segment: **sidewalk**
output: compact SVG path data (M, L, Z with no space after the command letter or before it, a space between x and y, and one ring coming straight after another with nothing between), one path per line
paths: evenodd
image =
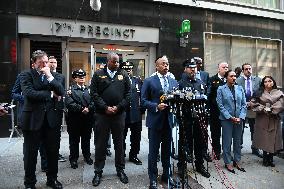
M236 170L236 174L230 173L224 169L224 164L222 160L216 163L220 165L219 168L223 170L234 189L280 189L284 188L284 159L274 157L276 167L274 168L262 166L262 159L252 155L250 147L251 146L249 129L245 129L244 140L244 147L242 150L242 164L246 169L246 173ZM149 182L147 172L148 138L147 140L147 128L143 126L141 145L141 150L139 157L144 164L139 166L128 161L128 152L129 148L127 148L126 167L125 171L129 178L129 183L125 185L120 182L116 175L114 164L114 151L112 148L112 156L107 158L104 170L102 181L98 188L122 189L126 188L133 189L144 189L148 188ZM24 174L22 148L23 138L13 138L9 144L8 142L8 138L0 138L0 189L11 189L24 188L23 183ZM91 183L93 176L94 176L93 167L84 163L82 155L81 155L78 162L79 168L75 169L71 169L68 161L64 162L59 162L59 169L58 180L63 183L64 188L73 189L85 189L94 188ZM222 183L216 168L214 167L213 163L209 163L209 171L211 175L210 179L206 179L199 174L194 172L191 165L189 165L189 172L192 178L194 178L206 189L220 189L227 188ZM42 189L49 188L45 186L46 178L45 173L41 172L40 167L40 159L38 158L37 172L36 173L38 181L36 187ZM68 135L66 131L62 133L60 153L65 157L68 158L69 153L68 144ZM93 139L91 142L91 149L92 157L94 160L94 152ZM201 186L191 182L192 188L202 188ZM129 145L129 135L127 140ZM159 166L161 167L161 162L159 162ZM163 169L159 168L159 172ZM160 184L159 188L163 188Z

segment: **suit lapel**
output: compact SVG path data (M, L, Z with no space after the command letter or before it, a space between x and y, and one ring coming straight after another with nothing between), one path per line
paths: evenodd
M161 90L159 91L163 90L160 80L157 74L154 76L154 82L156 86Z

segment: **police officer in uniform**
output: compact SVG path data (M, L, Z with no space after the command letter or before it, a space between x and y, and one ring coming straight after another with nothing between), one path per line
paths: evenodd
M77 161L79 157L79 149L80 137L81 139L81 145L82 153L84 157L84 160L87 164L92 165L94 161L89 157L91 156L90 149L90 143L92 128L94 105L91 99L89 92L89 88L85 84L85 80L86 72L81 69L80 70L76 70L72 72L72 77L77 84L72 85L67 93L65 100L66 106L68 110L68 115L66 119L67 125L67 131L69 135L69 143L70 153L69 160L72 168L75 169L79 167Z
M208 103L210 110L210 119L209 117L211 135L212 141L212 147L215 154L215 156L213 153L213 158L216 159L220 160L221 148L220 140L221 134L221 123L219 119L219 115L220 113L216 100L218 87L223 85L226 83L226 79L224 77L225 74L228 70L228 63L224 62L221 62L218 66L218 73L211 77L210 80L209 89L207 90L208 96Z
M133 70L134 64L131 62L124 62L121 64L121 68L127 71L130 80L131 86L131 98L130 105L126 110L126 116L124 134L124 150L126 150L126 142L125 142L128 130L129 128L131 132L130 139L130 143L131 148L129 154L129 161L132 162L137 165L142 165L142 162L138 159L137 155L139 154L140 148L141 135L142 127L142 114L145 112L140 105L140 94L142 83L141 79L137 77L133 76Z
M204 177L208 178L210 177L210 173L206 170L203 164L204 163L203 159L202 154L203 147L206 139L205 131L199 125L197 120L193 117L190 108L186 107L183 111L183 112L186 116L184 121L186 130L186 137L190 144L193 144L194 149L195 161L196 171L200 173ZM180 90L184 89L189 88L193 91L197 90L199 93L203 93L205 88L204 89L205 85L202 80L196 78L196 62L192 59L194 61L188 60L184 61L183 63L184 71L184 75L183 73L182 78L179 82L179 88ZM188 140L194 140L194 142L190 141Z
M119 56L115 53L109 53L107 56L107 66L103 69L95 72L92 79L90 88L92 100L93 100L96 107L95 119L96 131L97 137L96 135L95 164L94 162L95 175L92 181L93 186L98 186L101 182L102 175L106 157L107 147L107 143L109 132L111 132L113 140L115 152L115 165L118 177L122 183L127 184L128 182L128 178L124 171L125 167L125 161L123 145L124 141L125 113L126 108L129 106L130 98L130 83L128 75L126 71L122 69L119 69Z

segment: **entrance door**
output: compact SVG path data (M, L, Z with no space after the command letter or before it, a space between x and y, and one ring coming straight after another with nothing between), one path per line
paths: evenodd
M127 53L123 54L123 61L128 61L134 63L133 74L134 76L141 77L143 79L148 76L149 73L146 73L146 69L147 71L148 69L149 56L148 53L144 52L136 52L134 53Z

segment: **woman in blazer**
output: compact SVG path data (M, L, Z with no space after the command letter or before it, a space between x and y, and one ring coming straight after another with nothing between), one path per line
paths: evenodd
M255 102L251 101L253 109L257 114L256 117L255 130L253 144L256 147L263 150L263 165L267 167L268 166L274 167L273 158L274 153L282 149L282 142L281 119L280 114L284 109L284 95L282 91L278 89L275 80L270 76L265 76L262 80L260 87L259 95L257 95Z
M242 121L244 121L246 116L246 101L244 92L242 86L235 85L236 77L236 72L230 70L225 73L224 77L225 77L227 81L225 85L219 87L217 91L217 97L216 99L220 113L219 119L220 119L222 127L222 141L223 157L226 169L231 172L235 173L233 166L239 170L245 172L245 169L241 167L239 163L241 159L241 145L242 125ZM231 154L231 150L232 138L233 140L233 149L234 157L232 158ZM233 165L231 164L233 159Z

